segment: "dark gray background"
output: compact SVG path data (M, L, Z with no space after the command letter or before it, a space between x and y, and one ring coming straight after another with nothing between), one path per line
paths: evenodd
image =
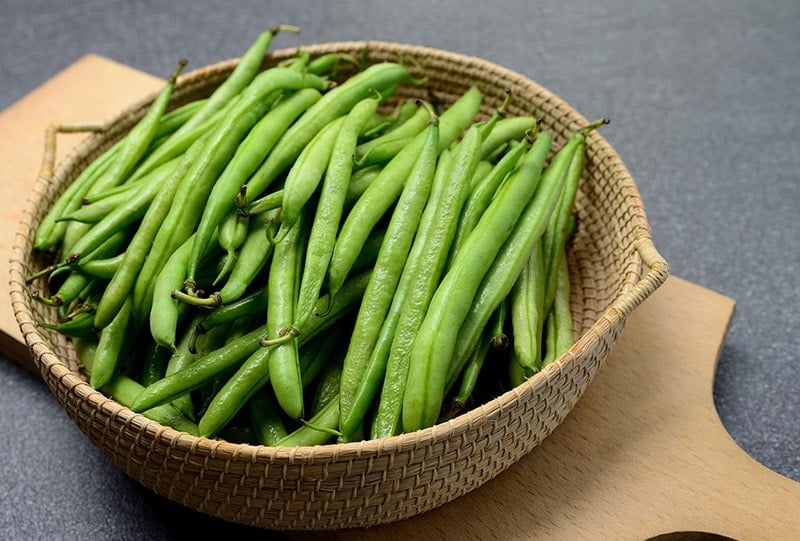
M280 35L273 46L280 48L327 41L376 39L426 45L485 58L529 76L567 100L589 118L609 116L613 123L602 130L629 167L643 196L657 247L670 263L673 274L734 298L738 308L721 357L714 392L721 419L735 440L758 461L787 476L800 481L800 368L798 364L800 309L800 231L797 214L800 202L800 4L796 0L774 1L640 2L620 0L577 2L559 0L494 2L482 1L275 2L265 1L79 1L1 0L0 5L0 109L5 108L85 54L96 53L159 76L167 76L182 56L196 67L240 55L260 30L281 22L301 26L301 36ZM0 363L0 529L3 538L174 539L189 524L214 532L245 535L252 532L205 519L156 497L121 474L80 434L41 382L3 357Z

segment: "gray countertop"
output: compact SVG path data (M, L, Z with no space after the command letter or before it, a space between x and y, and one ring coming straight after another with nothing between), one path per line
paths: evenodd
M636 2L632 0L509 2L464 1L414 2L391 1L357 2L172 1L168 2L3 0L0 21L0 109L4 109L86 53L96 53L158 76L171 72L178 58L187 57L195 68L239 55L258 32L279 22L301 26L300 36L280 35L276 48L321 42L374 39L426 45L485 58L533 78L591 118L608 115L613 123L602 131L627 164L642 194L656 245L669 262L673 274L733 298L738 305L719 363L713 392L723 424L745 451L769 468L800 481L800 279L800 151L800 24L800 3L793 1ZM178 539L187 524L200 525L210 533L253 533L201 517L153 495L118 471L75 427L40 380L3 358L0 364L0 530L7 539L69 538Z

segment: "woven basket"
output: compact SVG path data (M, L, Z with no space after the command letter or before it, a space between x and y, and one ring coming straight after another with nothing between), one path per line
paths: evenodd
M428 511L476 488L511 466L552 432L576 404L613 347L629 314L667 278L669 268L654 247L639 193L623 162L598 132L588 137L586 170L576 202L579 224L569 251L576 343L566 354L524 384L472 410L429 429L381 440L302 448L271 448L195 437L158 424L116 403L88 385L69 342L57 334L37 327L36 322L55 319L51 310L32 300L29 290L43 285L26 286L23 278L46 263L31 250L35 229L54 200L92 159L127 131L143 114L153 96L122 112L103 133L89 137L58 167L52 180L38 179L26 209L26 219L16 235L11 264L11 296L16 318L42 378L83 432L126 474L157 493L190 508L228 521L272 529L299 530L361 527L391 522ZM419 65L429 79L424 88L404 87L401 96L433 97L447 105L473 84L485 94L481 115L488 116L502 101L508 88L514 93L509 113L539 116L558 146L587 120L561 99L521 75L476 58L421 47L379 42L344 42L304 47L313 56L331 52L344 52L359 57L366 45L368 63L401 59L409 65ZM234 68L235 59L190 72L180 79L173 98L174 106L209 94ZM270 53L265 68L296 53L296 49Z

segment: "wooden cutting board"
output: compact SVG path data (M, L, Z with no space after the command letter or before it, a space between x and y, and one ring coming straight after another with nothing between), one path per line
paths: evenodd
M366 530L293 535L294 539L436 540L441 539L621 539L642 540L670 532L691 531L711 532L738 539L800 539L800 485L758 464L736 445L722 426L713 404L712 389L716 364L734 309L733 300L676 277L672 277L632 315L614 352L574 410L550 437L513 467L480 488L440 508L409 520ZM39 171L45 130L49 124L102 124L127 105L160 88L161 80L99 56L86 56L0 114L0 201L4 226L0 231L0 259L7 261L25 200ZM7 357L33 370L11 309L7 280L0 281L0 348ZM61 135L58 141L58 157L62 159L83 135Z

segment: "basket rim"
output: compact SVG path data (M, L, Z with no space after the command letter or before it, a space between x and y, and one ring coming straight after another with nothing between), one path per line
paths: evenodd
M654 246L648 223L644 221L637 229L635 248L647 270L606 308L592 327L576 340L570 349L552 363L523 383L486 402L445 421L421 430L380 439L297 447L277 447L235 442L192 435L161 424L133 411L92 387L61 360L29 314L30 297L26 292L23 263L27 255L23 247L33 227L27 222L21 222L15 235L10 260L10 290L15 317L41 377L50 372L65 386L83 400L95 404L100 404L125 425L156 433L159 439L167 439L170 445L209 449L214 455L235 456L257 459L324 462L338 460L347 456L376 455L425 446L461 433L488 419L531 394L561 370L562 366L603 338L605 331L623 320L666 280L670 267ZM281 49L268 53L266 60L296 53L300 49L314 56L327 52L375 47L400 52L413 52L491 69L506 81L532 88L573 112L582 119L580 113L561 98L528 77L495 63L478 57L425 46L376 40L328 42ZM178 77L176 88L234 68L239 59L233 58L197 68ZM587 139L587 148L611 158L635 191L635 183L614 148L595 130ZM74 148L58 166L54 175L70 167L93 146L102 134L88 138ZM154 92L123 109L108 122L108 127L147 105L156 96ZM22 215L29 218L35 215L40 195L35 188L48 180L39 178L27 201Z

